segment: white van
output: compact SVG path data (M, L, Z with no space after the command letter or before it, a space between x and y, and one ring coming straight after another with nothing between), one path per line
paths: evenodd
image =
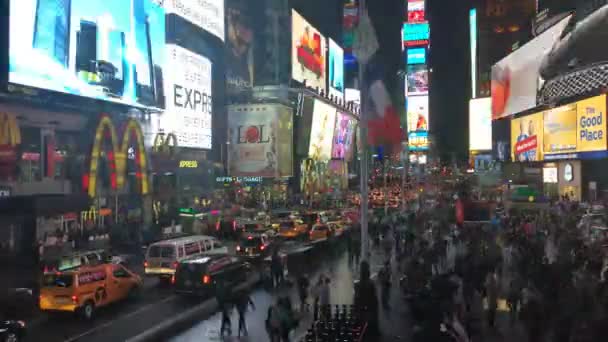
M183 237L160 241L152 244L148 247L144 264L144 271L146 275L157 276L164 278L169 278L174 274L178 264L182 260L194 256L208 254L224 254L228 253L227 247L223 246L221 242L214 237L198 235L200 236L193 236Z

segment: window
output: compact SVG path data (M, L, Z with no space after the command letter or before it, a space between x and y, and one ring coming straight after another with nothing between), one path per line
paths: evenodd
M123 267L116 265L113 271L113 276L116 278L126 278L130 277L130 275Z
M151 246L149 252L148 251L148 256L152 258L173 258L175 255L175 250L173 246L164 246L154 245L156 246Z
M46 274L43 279L43 287L59 287L68 288L72 286L74 278L73 274Z
M185 255L188 256L199 254L201 253L201 247L198 241L196 242L191 243L184 245L184 247Z
M223 245L217 240L213 240L213 248L215 249L219 249L223 248Z
M209 251L213 248L211 240L205 240L204 243L205 250Z

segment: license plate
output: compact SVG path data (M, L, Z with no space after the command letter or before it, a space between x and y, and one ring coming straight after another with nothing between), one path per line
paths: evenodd
M56 304L62 305L64 304L68 304L70 303L70 299L68 298L64 298L60 297L58 298L54 298L53 302Z

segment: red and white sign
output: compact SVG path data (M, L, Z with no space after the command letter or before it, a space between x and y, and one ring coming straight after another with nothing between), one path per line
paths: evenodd
M411 23L421 22L425 22L425 5L424 0L409 0L407 6L407 21Z
M537 149L538 145L537 140L537 136L535 135L527 138L516 143L515 148L515 154L518 155L522 153Z

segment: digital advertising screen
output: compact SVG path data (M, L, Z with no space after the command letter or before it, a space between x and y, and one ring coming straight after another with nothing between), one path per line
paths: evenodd
M344 53L341 47L331 39L329 39L329 58L328 62L329 72L328 74L329 78L329 94L340 99L344 99Z
M160 2L162 2L168 14L174 13L215 36L224 41L225 37L224 14L224 0L206 0L202 1L182 0L165 0ZM124 0L122 1L128 4L129 1Z
M134 106L145 107L162 107L163 69L165 65L165 9L152 0L10 0L9 39L9 82L15 84Z
M410 65L421 64L425 64L426 62L426 48L424 47L418 47L416 48L408 48L406 53L407 57L407 64Z
M429 127L429 100L428 96L411 96L407 98L407 124L408 132L421 131L428 131Z
M247 0L226 0L226 86L229 93L235 93L252 87L254 83L254 36L253 17L252 13L254 4Z
M336 109L332 106L320 100L315 100L311 127L311 133L309 149L309 158L318 161L325 161L331 159L332 155L333 140L334 130L336 122Z
M345 102L347 103L352 102L355 104L359 105L361 96L360 91L359 89L350 88L346 88L345 91Z
M421 23L404 23L402 33L403 31L403 43L405 47L411 46L415 46L428 45L430 36L430 28L428 22Z
M354 148L354 144L356 121L346 114L342 113L338 113L336 117L336 123L333 138L332 158L341 159L348 161L352 160Z
M161 116L159 129L163 129L165 133L174 133L178 141L178 146L196 148L211 149L212 145L212 64L210 60L181 47L176 45L167 45L167 63L173 67L167 69L165 76L166 109Z
M411 23L419 23L425 21L425 4L424 0L409 0L407 4L407 21Z
M409 151L424 151L428 150L429 146L428 139L428 131L419 131L417 132L408 132L408 145Z
M235 177L251 176L266 177L287 177L292 176L293 162L293 124L292 112L290 108L277 104L256 104L252 105L236 105L228 107L228 152L228 164L230 176Z
M478 99L472 99L469 103L469 150L474 151L481 151L492 150L492 128L491 105L491 98L482 98Z
M558 183L558 168L556 167L544 167L543 170L543 183Z
M537 96L541 95L538 90L543 86L541 68L545 68L546 76L558 68L557 64L551 66L551 51L569 54L560 47L560 38L570 19L569 15L564 19L515 51L494 65L491 70L491 82L492 114L493 120L502 118L528 110L537 106Z
M428 69L426 65L408 65L406 68L407 72L406 81L406 96L415 95L424 95L428 94L429 88L429 84Z
M542 142L543 136L542 132L543 124L543 114L542 112L511 120L511 135L512 161L527 162L542 161Z
M306 82L306 85L315 88L322 90L326 90L326 44L325 39L316 28L311 25L296 11L292 9L292 78L297 81L302 83Z

